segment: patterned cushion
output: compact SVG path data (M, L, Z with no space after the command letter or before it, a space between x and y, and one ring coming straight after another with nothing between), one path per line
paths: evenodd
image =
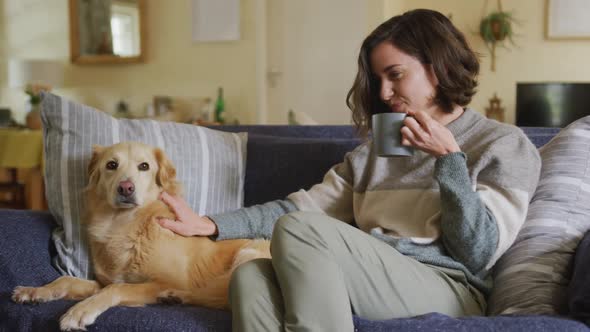
M585 233L590 227L590 115L573 123L563 130L541 149L542 165L541 177L536 192L530 205L526 221L515 242L496 265L494 273L495 285L489 302L488 313L493 314L557 314L566 312L566 293L571 271L572 258L576 248Z
M46 194L50 211L59 225L53 233L53 238L58 254L54 264L62 273L85 278L92 276L84 233L80 226L80 220L84 214L85 204L82 191L87 182L87 165L91 156L91 148L92 144L109 145L128 140L138 141L162 148L175 165L178 178L183 187L184 197L194 210L200 214L210 214L237 209L243 206L243 190L247 137L247 133L228 133L192 125L148 120L118 120L105 113L52 94L43 95L42 116L44 131Z

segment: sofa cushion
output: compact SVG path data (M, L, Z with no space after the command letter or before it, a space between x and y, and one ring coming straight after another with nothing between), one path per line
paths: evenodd
M573 254L584 233L590 228L590 116L576 121L563 130L548 143L540 149L542 160L542 168L540 181L529 207L527 218L515 242L497 264L494 270L494 288L489 301L489 313L548 314L564 313L566 309L566 292L570 277L570 272Z
M520 127L527 136L530 141L538 148L542 147L544 145L550 141L556 134L558 134L561 128L555 127Z
M145 120L118 120L105 113L52 94L43 94L42 117L44 129L46 192L49 208L59 226L52 235L58 252L55 264L61 273L86 278L91 277L91 272L84 233L80 226L80 220L84 214L85 204L82 192L87 182L87 167L91 154L92 144L109 145L128 140L138 141L162 148L175 165L178 178L182 185L185 198L194 210L201 214L213 214L243 207L243 184L244 180L247 134L243 133L229 133L186 124Z
M353 125L223 125L219 126L215 126L215 129L231 132L247 132L250 134L256 134L265 136L280 137L303 138L326 139L358 139L357 130Z
M99 316L95 323L88 327L88 331L103 331L114 332L139 331L143 332L154 331L231 331L231 315L226 311L190 306L150 305L141 308L133 307L116 307L108 310ZM37 305L24 305L11 302L7 294L0 294L0 331L22 332L29 331L59 331L59 318L77 302L62 300L54 301Z
M331 167L343 161L346 153L353 150L362 141L355 139L278 137L249 133L248 142L248 151L245 184L245 206L263 203L278 199L284 199L288 194L303 189L308 189L313 185L321 182L324 175Z
M51 233L55 225L54 219L47 211L16 210L0 209L0 292L11 292L18 285L40 286L56 279L59 275L55 268L50 264L54 246L51 242Z
M530 332L547 331L589 332L589 329L582 323L577 321L547 316L516 316L452 318L441 314L432 313L411 318L372 321L353 316L356 332L379 332L394 331L407 332L430 331L447 331L460 332L483 331ZM184 331L214 331L218 332L231 331L231 313L224 311L188 306L149 305L145 307L117 307L109 309L98 318L95 324L89 326L88 331L126 332L131 331L151 332ZM22 332L29 331L59 331L59 319L75 302L62 300L36 305L23 305L12 303L5 294L0 294L0 331Z
M439 332L443 331L456 332L491 331L514 332L564 331L573 332L586 332L590 331L587 326L578 321L555 317L543 316L514 316L510 315L493 317L475 316L468 317L454 318L438 313L431 313L410 318L394 319L382 321L371 321L354 317L355 325L355 331L364 332L387 332L394 331L411 332L434 331Z

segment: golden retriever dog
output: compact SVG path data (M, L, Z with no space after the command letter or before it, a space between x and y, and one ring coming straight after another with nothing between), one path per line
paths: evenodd
M216 242L207 237L183 237L161 227L156 220L157 216L175 219L174 212L164 203L158 199L163 190L173 195L178 194L179 188L174 167L162 150L137 142L124 142L108 147L93 146L93 154L88 168L89 182L86 191L87 207L86 228L96 280L87 280L69 276L63 276L42 287L17 287L13 293L12 300L19 303L34 303L62 299L82 300L69 309L60 319L61 330L84 330L87 325L93 324L99 315L111 307L119 305L134 306L171 301L217 308L228 309L228 285L232 271L241 263L257 258L270 257L269 242L264 240L228 240Z

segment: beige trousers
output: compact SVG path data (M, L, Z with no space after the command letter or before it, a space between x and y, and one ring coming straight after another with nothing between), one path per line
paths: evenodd
M233 274L230 284L230 300L232 311L233 331L354 331L352 314L371 320L378 320L414 316L431 312L439 312L453 317L473 315L482 315L485 311L485 301L481 293L468 284L464 274L460 271L426 265L401 254L389 245L345 223L321 214L297 212L282 216L275 226L271 242L272 259L257 259L239 266Z

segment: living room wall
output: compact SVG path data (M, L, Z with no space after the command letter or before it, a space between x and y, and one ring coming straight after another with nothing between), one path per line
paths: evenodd
M477 33L484 3L488 3L488 12L495 8L496 1L450 0L441 1L435 0L403 0L403 5L395 9L409 10L416 8L427 8L434 9L446 14L452 14L453 21L466 35L473 48L482 55L481 71L479 92L474 99L471 106L480 112L485 113L485 109L489 104L489 100L496 92L506 110L506 122L511 123L515 122L516 82L590 82L590 66L587 65L590 54L590 40L548 40L544 38L545 10L546 0L533 0L503 1L503 9L512 12L521 24L514 29L517 35L515 39L517 46L512 47L508 50L500 48L497 50L496 71L492 72L490 68L490 55ZM400 11L390 9L388 16L398 14Z
M233 42L211 43L192 43L190 32L190 0L148 1L148 40L147 61L143 64L99 66L80 66L69 64L68 17L67 0L0 0L0 106L8 106L19 113L18 118L22 121L25 95L22 91L6 88L6 60L11 57L28 57L61 59L66 65L65 84L58 92L103 110L112 111L121 98L127 100L134 111L140 112L154 95L214 97L218 86L224 86L228 112L243 123L255 123L259 121L259 100L256 82L260 69L260 31L256 32L260 1L273 0L241 0L241 40ZM514 123L516 82L565 81L590 81L590 67L586 64L590 49L590 41L554 41L544 39L545 0L503 1L504 9L512 11L522 24L516 28L516 46L510 50L498 49L497 72L490 72L490 57L477 32L485 0L367 0L369 30L387 18L413 8L432 8L453 16L453 20L466 35L476 51L483 55L479 91L471 106L484 114L490 98L497 93L506 109L506 122ZM346 120L339 114L324 117ZM495 1L489 1L489 11L495 6Z
M20 90L7 88L6 63L9 57L58 59L66 64L64 86L56 90L61 94L103 110L113 111L117 102L124 98L134 112L141 112L154 95L197 97L215 97L218 86L223 86L229 118L238 118L241 123L253 123L256 119L256 86L253 82L255 77L256 39L255 27L256 21L255 0L241 0L241 37L240 41L193 43L191 38L191 1L185 0L162 1L158 0L147 0L147 60L144 64L82 66L69 64L68 0L0 0L0 31L2 38L0 42L0 106L8 106L17 113L17 118L22 121L26 95Z

